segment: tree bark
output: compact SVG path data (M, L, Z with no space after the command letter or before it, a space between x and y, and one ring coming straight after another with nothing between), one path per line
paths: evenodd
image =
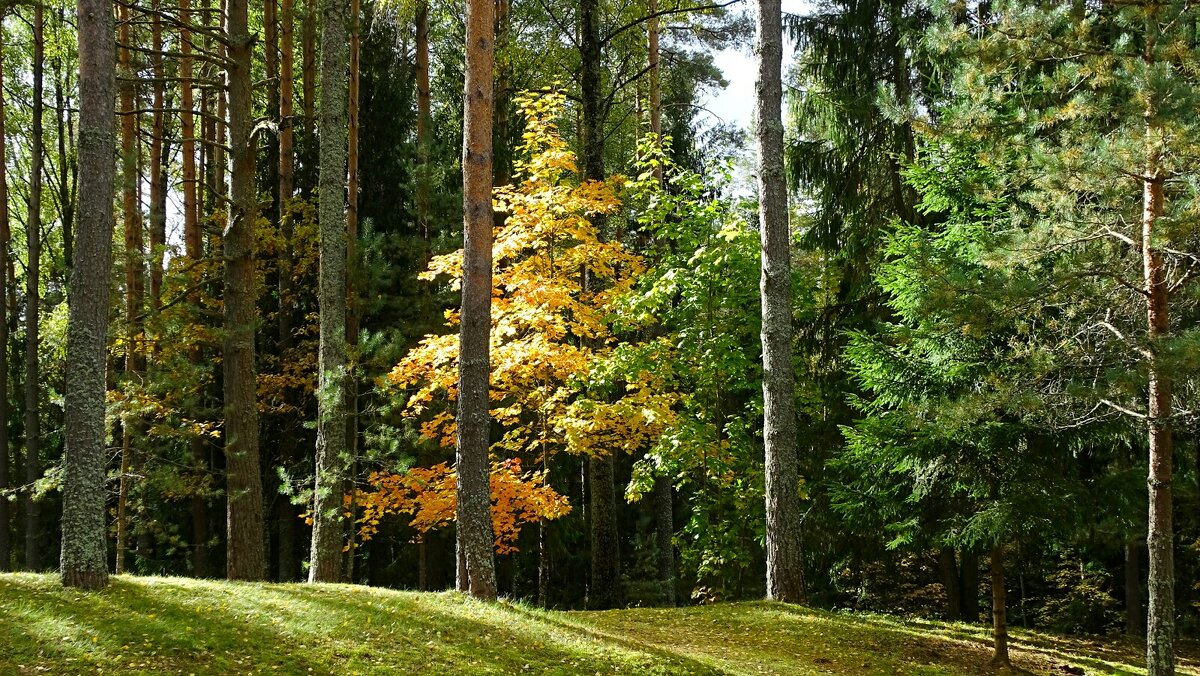
M294 0L280 0L280 60L279 103L280 107L278 188L280 203L281 250L278 255L279 332L278 339L280 358L287 360L293 344L292 280L293 270L293 222L289 211L294 195L294 176L295 158L294 135ZM298 516L294 505L287 499L276 500L276 516L279 532L278 580L286 582L299 577L299 562L295 554L298 525ZM285 392L284 401L289 410L282 416L279 447L280 461L286 469L296 461L296 416L290 409L293 402L289 392Z
M7 271L11 263L10 255L11 231L8 203L7 163L6 105L0 96L0 274L3 278L3 296L0 300L0 491L8 490L10 482L10 443L8 427L10 412L8 396L9 356L9 322L11 313L8 303L9 289ZM11 515L9 500L4 496L0 500L0 572L9 572L11 564L11 542L10 537ZM0 29L0 91L3 91L4 47L3 31Z
M794 604L804 602L803 560L800 527L801 516L794 395L794 374L791 349L792 325L790 254L791 241L783 160L782 87L781 77L782 49L781 5L779 0L757 0L756 51L758 59L758 79L756 83L756 105L760 228L762 247L761 290L765 465L766 481L766 520L767 598Z
M430 103L431 97L430 84L428 3L423 1L418 4L415 22L417 110L417 143L419 170L416 193L417 219L424 246L423 263L427 265L430 252L431 243L430 222L430 197L429 193L431 132Z
M192 43L190 0L179 0L179 48L181 55L179 63L180 113L180 139L185 255L192 265L198 264L204 258L202 234L199 221L200 205L196 148L197 132L194 110ZM198 577L207 577L211 574L207 543L209 538L209 503L204 495L195 495L189 500L192 526L191 549L192 573ZM209 469L205 440L198 436L188 441L194 473L208 475ZM191 363L199 365L202 359L201 349L194 346L188 352ZM193 307L198 306L200 297L197 291L188 298Z
M489 461L490 429L489 391L490 363L489 357L492 283L492 204L494 28L494 0L467 0L463 148L464 261L463 266L456 460L457 476L457 529L459 545L465 562L465 582L470 594L478 598L495 599L497 592L493 552L493 533L490 510Z
M313 158L312 147L316 141L314 135L314 127L316 112L316 23L318 0L308 0L302 26L302 60L303 128L302 166L306 169L306 177ZM302 192L307 198L311 193L311 178L302 182Z
M348 112L346 237L347 241L346 297L347 307L346 341L348 347L346 389L346 452L350 460L350 470L345 482L347 491L352 497L348 518L345 524L349 545L346 561L346 579L354 581L355 555L358 547L355 523L357 505L354 499L358 474L359 396L359 382L352 367L357 359L361 317L355 281L358 273L358 256L357 245L359 225L358 207L359 189L359 111L361 24L361 0L351 0L350 15L350 35Z
M71 273L66 371L65 414L61 579L64 586L92 589L108 585L105 522L105 431L106 347L108 312L108 283L114 222L112 204L115 176L115 122L113 112L115 93L115 69L114 18L111 3L101 0L78 0L77 9L80 79L80 112L78 154L81 173L79 192L80 217L76 245L79 255Z
M615 607L621 603L619 546L616 513L616 494L614 482L614 459L611 454L603 455L592 455L588 457L589 493L589 513L592 525L590 531L591 563L591 584L588 595L588 607L595 609L606 609Z
M152 0L153 15L151 31L153 72L155 80L153 84L153 103L150 166L149 244L151 252L149 278L150 305L156 312L161 306L161 300L163 248L165 244L166 203L168 188L168 170L169 160L165 135L165 66L162 52L163 46L162 23L158 13L161 9L161 0Z
M346 468L346 254L345 171L347 156L347 138L348 0L322 0L322 11L319 180L320 263L319 276L320 326L318 420L310 582L336 582L341 580L343 535L342 499Z
M666 603L671 606L676 605L676 583L675 558L673 540L674 530L673 507L673 487L669 477L658 477L655 483L654 489L656 524L656 540L658 552L658 571L666 596Z
M227 22L229 145L232 161L229 214L224 241L224 312L225 332L223 349L225 436L228 538L227 578L237 580L262 580L265 572L263 507L260 470L255 360L255 328L257 324L253 254L253 228L257 213L255 189L255 151L251 137L251 59L252 37L249 31L247 0L229 0L227 4Z
M1147 544L1149 605L1147 616L1147 670L1150 676L1163 676L1174 673L1174 575L1172 493L1173 456L1172 421L1173 410L1170 375L1160 360L1161 343L1170 333L1168 286L1161 249L1154 242L1158 220L1163 210L1163 180L1159 167L1158 143L1162 132L1155 125L1152 111L1148 111L1146 177L1143 183L1143 218L1142 247L1149 345L1148 386L1149 468L1148 479L1149 499Z
M125 376L128 381L139 380L145 367L141 356L143 283L142 232L140 193L138 118L135 114L135 72L129 49L122 46L118 51L118 66L122 74L120 87L121 128L122 202L124 243L125 309ZM122 424L121 474L119 480L117 515L115 573L120 574L126 572L126 558L129 523L128 505L134 464L134 439L137 427L130 416ZM130 13L128 5L118 4L120 45L130 45Z
M31 151L27 232L26 340L25 385L25 483L30 486L41 478L40 443L40 391L39 358L41 220L41 206L43 178L43 119L44 45L44 13L42 5L34 5L33 84ZM30 487L25 498L25 567L30 570L38 570L41 566L40 542L42 538L40 523L39 506Z
M1004 559L1003 547L999 544L993 547L990 557L991 575L993 630L993 652L992 665L996 667L1011 667L1008 649L1007 619Z

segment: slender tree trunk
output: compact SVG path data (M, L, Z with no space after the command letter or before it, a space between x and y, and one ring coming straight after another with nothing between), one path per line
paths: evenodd
M1136 637L1142 636L1146 628L1143 610L1143 600L1141 590L1140 560L1143 543L1135 540L1131 540L1125 543L1125 564L1124 568L1125 586L1126 632L1129 636Z
M282 249L278 256L279 322L279 349L282 359L287 360L293 345L292 279L293 271L293 226L290 208L294 194L294 168L295 164L293 97L294 69L294 0L280 0L280 60L279 103L280 107L278 187L280 204L281 245ZM278 577L281 582L298 579L299 569L296 548L298 521L295 507L290 500L283 499L276 502L279 537ZM280 461L286 469L295 464L296 450L295 415L291 410L293 402L289 392L285 392L284 400L289 410L282 416L280 438Z
M167 169L169 162L165 137L165 79L166 73L162 52L163 46L162 23L159 14L162 0L152 0L153 15L151 30L151 43L154 81L152 94L153 104L151 145L150 154L150 180L149 239L150 250L149 293L151 306L156 312L161 306L163 248L165 244L166 200L168 188Z
M40 444L40 397L39 352L41 223L41 202L44 146L43 141L44 21L43 7L39 4L34 6L33 88L31 150L27 228L28 247L26 301L26 346L25 419L26 483L31 485L41 478ZM25 502L25 565L28 570L37 570L41 567L40 544L42 537L38 504L29 489Z
M79 189L80 221L76 244L79 255L71 273L67 350L65 406L65 451L64 456L61 579L65 586L92 589L108 585L105 522L105 454L104 431L108 306L108 277L110 269L113 221L112 201L115 178L115 146L113 104L115 96L115 69L114 18L111 3L101 0L78 0L77 12L80 78L80 126L78 156L82 171Z
M589 503L591 558L591 583L588 596L589 606L596 608L610 608L620 602L620 561L618 547L616 493L612 483L614 459L611 455L589 457L587 463L590 485ZM584 179L602 181L605 177L603 158L605 108L603 98L601 74L602 68L598 0L581 0L579 16L582 114L580 127ZM596 230L603 231L603 220L597 217Z
M756 91L758 174L762 252L761 292L766 493L766 517L767 595L769 599L792 603L804 602L803 560L800 527L801 518L792 355L790 246L791 242L783 161L783 126L781 116L782 85L781 80L782 41L781 8L779 0L757 0L756 50L759 70Z
M1160 362L1161 344L1170 332L1168 287L1161 250L1154 241L1158 220L1163 210L1163 180L1159 167L1158 145L1162 131L1154 125L1152 110L1146 115L1150 122L1147 132L1147 157L1145 171L1142 247L1147 305L1147 323L1150 348L1148 407L1149 447L1149 511L1147 544L1149 604L1147 634L1147 670L1150 676L1163 676L1174 673L1174 579L1172 474L1173 464L1172 416L1173 410L1170 373Z
M10 482L10 442L8 429L10 410L8 396L9 354L8 350L10 309L7 300L9 295L7 271L10 265L10 248L11 238L10 217L8 205L6 111L4 100L0 96L0 275L4 275L3 297L0 301L0 370L0 491L8 490ZM11 521L10 502L5 498L0 498L0 572L9 572L11 564L11 546L10 533ZM2 26L0 26L0 91L3 91L4 41Z
M121 122L122 194L125 255L124 265L126 302L125 313L125 376L128 381L140 380L144 368L140 345L142 337L141 319L143 287L142 230L140 199L140 173L138 169L140 150L137 135L138 118L133 112L136 108L135 75L130 50L123 47L118 50L118 66L122 74L120 88ZM122 424L122 448L117 513L116 556L115 573L120 574L126 572L126 557L129 523L129 497L132 479L131 470L135 466L133 444L138 428L132 417L128 417ZM127 5L118 3L119 25L119 40L122 45L130 45L130 11Z
M428 263L431 245L430 220L430 196L429 192L431 131L430 104L431 99L430 82L428 2L422 0L418 6L415 20L417 111L417 143L419 170L416 199L418 225L423 241L423 265Z
M57 138L58 202L64 263L68 270L73 266L73 241L75 206L74 192L77 175L77 167L67 150L67 144L73 136L73 126L70 121L72 112L66 98L66 92L70 91L69 72L63 66L63 57L61 53L52 60L55 86L55 115ZM66 26L65 11L61 5L58 9L59 27Z
M347 136L348 0L322 0L319 203L320 207L320 324L318 420L310 582L337 582L341 579L343 537L342 496L346 470L346 255L345 172L347 149Z
M302 166L305 170L305 176L309 176L310 168L313 158L312 148L316 141L314 134L316 112L316 42L317 10L318 0L308 0L302 27L302 80L303 102L303 129ZM302 192L307 198L311 193L311 179L307 179L302 182Z
M655 17L648 20L647 25L649 93L649 105L650 131L657 137L657 142L661 143L662 132L661 117L662 110L661 93L660 40L659 19ZM649 0L647 10L650 15L656 14L658 10L658 0ZM660 183L663 179L662 166L658 163L654 169L655 174Z
M994 652L991 665L998 667L1011 667L1008 649L1007 618L1005 582L1004 555L1002 545L997 544L992 550L990 555L991 569L991 576L993 628L993 644Z
M194 112L195 103L192 80L193 72L190 0L179 0L179 37L181 58L179 62L180 94L180 140L185 254L191 265L196 265L204 258L203 241L199 220L199 184L196 154L197 131ZM201 494L190 498L190 510L192 526L191 554L193 574L200 578L211 575L207 544L209 537L209 507L207 498ZM205 440L197 435L188 442L194 472L206 476L209 471ZM190 361L198 366L202 360L201 350L194 346L188 352ZM200 295L195 291L188 300L195 308L199 303Z
M227 4L229 145L232 158L229 215L224 242L224 296L225 332L222 364L224 369L228 541L227 574L228 579L261 580L265 574L263 502L259 455L255 360L256 299L253 254L253 230L257 209L254 181L255 150L251 137L251 59L252 39L248 25L248 0L229 0Z
M489 480L490 406L488 390L490 373L489 342L491 320L493 211L492 206L494 27L494 0L467 0L465 63L463 174L464 242L456 462L457 474L457 529L459 545L465 564L465 581L471 596L493 600L497 594L494 564Z
M359 189L359 107L361 28L361 0L351 0L350 17L350 36L348 110L347 181L347 293L347 314L346 339L349 351L347 366L346 392L347 406L346 449L351 461L351 470L346 480L346 490L352 497L346 527L348 533L347 580L354 581L354 566L357 547L355 522L356 516L356 480L358 475L359 395L359 382L352 366L356 362L361 320L356 286L358 259L357 245L359 225L358 207Z

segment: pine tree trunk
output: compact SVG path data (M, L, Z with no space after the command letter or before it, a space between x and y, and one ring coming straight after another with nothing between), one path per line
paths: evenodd
M114 18L111 3L101 0L78 0L77 15L79 44L80 104L78 157L81 170L79 192L80 219L76 245L79 254L71 273L66 371L65 420L61 578L65 586L93 589L108 585L105 521L105 430L106 348L108 313L108 283L114 222L112 207L115 177L115 122L112 108L115 97L115 69Z
M34 6L33 85L31 152L27 225L27 273L25 326L26 330L25 397L25 479L28 486L41 479L40 442L40 397L39 352L41 223L41 207L43 176L43 130L44 30L44 12L41 4ZM30 570L41 569L40 542L42 538L38 503L33 499L33 490L28 490L25 501L25 567Z
M8 206L6 108L3 97L0 97L0 274L6 282L0 286L3 290L3 296L0 300L0 491L6 490L10 483L10 442L8 429L10 410L8 397L9 353L9 324L10 314L8 302L9 290L7 271L11 263L9 249L11 241L10 215ZM7 499L0 498L0 572L8 572L11 566L11 544L10 535L11 517L10 504ZM0 91L3 91L4 45L3 31L0 29Z
M278 255L278 291L280 299L278 344L281 358L287 360L292 346L293 317L292 308L293 243L293 224L289 210L294 194L295 149L294 144L294 0L280 0L280 60L279 103L280 107L278 189L280 204L281 250ZM276 516L279 532L279 555L277 576L280 581L291 581L299 577L299 562L295 554L298 528L298 516L294 505L287 499L278 499L276 503ZM279 445L280 463L289 470L296 460L296 416L290 410L282 416ZM290 392L284 392L284 404L291 407L294 403Z
M302 27L302 64L303 126L302 167L311 166L313 158L312 148L316 141L314 134L316 111L316 44L317 10L318 0L307 0ZM302 193L307 197L312 194L311 178L306 178L302 183ZM305 176L311 176L306 171Z
M757 0L756 52L758 59L756 115L762 259L761 282L764 419L763 435L765 443L767 598L794 604L804 602L803 562L800 527L801 519L792 356L790 245L791 241L783 161L782 86L781 80L782 36L780 0Z
M1140 562L1142 542L1134 540L1125 543L1125 563L1124 568L1125 590L1126 624L1126 634L1132 637L1141 637L1145 630L1145 620L1143 612L1143 600L1141 590Z
M255 149L251 141L251 59L252 37L249 31L247 0L229 0L227 4L228 71L228 138L232 161L229 214L224 241L224 313L225 331L223 351L228 540L227 578L237 580L262 580L265 570L262 481L260 471L255 361L255 273L253 259L253 229L257 211L254 178Z
M140 353L143 276L141 207L139 198L140 178L138 163L140 148L137 137L138 118L135 114L135 72L129 48L123 47L118 50L118 66L122 74L120 86L121 131L122 202L125 253L124 267L126 300L125 313L125 376L127 381L137 381L144 369ZM122 448L117 511L115 573L126 573L126 558L129 524L129 498L132 478L131 469L135 466L133 446L137 425L131 417L127 417L122 423ZM119 42L123 45L131 44L129 6L118 3L119 26Z
M416 190L417 222L423 242L423 267L428 263L431 247L430 218L430 149L431 143L429 38L428 3L422 0L417 7L415 20L417 111L417 145L419 172Z
M150 305L156 312L161 306L163 248L165 243L166 203L168 188L167 170L169 158L165 136L165 66L162 51L163 47L162 24L159 14L161 10L161 0L152 0L153 16L151 30L153 73L155 79L152 97L153 103L150 160L150 177L149 244L151 252L149 278Z
M1162 253L1155 243L1157 222L1163 211L1163 181L1160 170L1156 136L1162 133L1153 123L1153 111L1148 111L1146 178L1144 184L1142 247L1147 309L1147 322L1150 345L1148 408L1149 445L1148 578L1149 600L1147 635L1147 670L1150 676L1163 676L1174 673L1174 583L1172 474L1173 470L1172 410L1171 377L1159 360L1159 351L1170 330L1168 289Z
M319 276L320 325L318 418L310 582L336 582L340 580L343 539L343 484L346 472L346 256L345 171L347 156L347 138L348 0L322 0L321 76L319 178L320 265Z
M993 630L993 652L992 665L996 667L1010 667L1008 648L1007 618L1003 545L996 545L990 553L991 575Z
M467 0L463 148L464 261L463 266L456 460L457 476L457 529L459 546L465 563L465 583L471 596L493 600L497 594L493 549L493 532L490 511L489 465L490 423L489 397L493 211L492 206L494 27L494 0Z
M346 450L351 462L351 469L346 479L346 491L352 496L356 496L358 469L359 403L359 381L351 366L356 362L361 319L355 282L358 272L358 252L357 248L359 224L358 210L359 192L359 111L361 24L361 0L351 0L348 108L347 179L347 205L346 216L347 258L346 281L347 314L346 339L348 348L346 390ZM345 524L349 542L346 578L353 582L357 547L356 512L357 502L352 498L350 505L350 515Z

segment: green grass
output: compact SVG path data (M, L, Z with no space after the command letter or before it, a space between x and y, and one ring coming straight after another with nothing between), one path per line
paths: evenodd
M512 603L482 604L453 593L415 593L345 585L256 584L169 578L116 577L109 591L88 594L60 588L54 576L27 574L0 574L0 674L70 673L295 674L413 673L706 674L815 674L819 673L938 674L988 673L989 638L985 627L826 612L757 602L670 609L633 609L604 612L547 612ZM1017 667L1037 673L1070 673L1063 666L1081 667L1089 673L1136 673L1142 647L1127 641L1074 639L1014 631L1013 654ZM1200 674L1196 645L1189 645L1181 673Z

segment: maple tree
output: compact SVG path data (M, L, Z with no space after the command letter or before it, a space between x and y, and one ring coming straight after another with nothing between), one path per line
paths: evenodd
M515 168L516 184L495 189L496 209L508 215L494 237L491 388L492 418L505 432L492 447L493 456L509 458L492 462L493 516L498 548L520 524L565 515L568 503L544 482L546 460L556 452L608 453L629 448L631 439L646 433L636 417L627 417L625 426L614 424L621 412L597 406L586 409L572 408L595 359L611 351L616 341L607 320L618 298L627 293L644 266L641 256L627 250L621 241L605 241L589 217L619 212L620 176L604 181L579 180L575 156L560 134L555 119L566 99L560 92L527 94L517 99L528 120ZM386 384L408 391L404 414L418 425L422 437L448 448L454 444L456 430L450 402L456 400L458 341L455 333L428 336L386 375ZM441 514L444 507L420 506L425 500L439 504L447 499L444 488L416 490L420 486L452 480L452 471L420 468L394 478L382 474L371 481L378 489L360 495L366 527L383 504L396 511ZM422 278L430 281L448 275L452 289L461 284L462 250L433 258ZM602 444L573 432L588 423L609 428L609 441ZM500 513L517 515L512 523L505 522L495 506L506 500L531 508ZM542 472L519 474L519 455L528 455L543 466ZM458 326L458 312L446 311L446 329ZM444 524L417 516L413 526ZM497 472L506 478L499 485L514 496L497 491Z

